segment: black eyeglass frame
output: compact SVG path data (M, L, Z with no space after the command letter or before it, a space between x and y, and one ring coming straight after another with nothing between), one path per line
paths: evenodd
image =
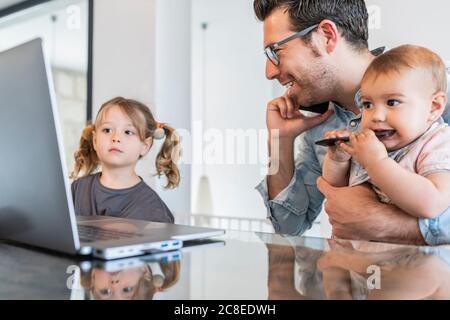
M298 32L291 36L274 44L270 45L264 49L264 52L267 58L276 66L280 65L280 61L278 56L275 51L277 48L283 45L292 40L306 35L311 32L319 26L319 24L316 24Z

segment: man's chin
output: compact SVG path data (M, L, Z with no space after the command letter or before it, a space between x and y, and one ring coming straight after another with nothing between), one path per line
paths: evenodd
M318 105L322 104L316 101L318 100L313 99L310 97L306 97L302 96L304 97L296 97L294 100L298 106L300 106L301 109L308 109L312 108L317 105Z
M285 94L293 101L298 105L301 105L306 102L305 92L301 92L296 89L298 88L292 88L292 87L288 89Z

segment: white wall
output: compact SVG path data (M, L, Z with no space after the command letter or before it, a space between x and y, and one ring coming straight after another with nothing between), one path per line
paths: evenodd
M264 72L265 59L263 53L262 26L253 16L252 1L232 0L227 1L215 0L192 0L192 87L193 91L192 116L194 125L203 122L204 130L216 129L223 134L226 129L250 129L254 130L265 129L265 107L272 95L272 84L265 79ZM210 210L201 213L241 217L266 218L266 212L259 194L253 189L263 177L260 170L265 166L256 164L252 165L207 165L203 168L199 163L202 150L201 134L194 133L195 164L192 171L192 190L193 212L202 211L197 204L199 199L212 205L199 206ZM203 171L209 179L209 191L199 184ZM209 24L207 30L203 31L200 25L205 22ZM262 149L266 150L266 139L262 139ZM202 115L203 102L205 103L206 115ZM198 194L199 187L203 190L203 194ZM265 152L262 160L266 160L266 151ZM205 199L209 193L211 198ZM205 142L202 147L209 145Z
M156 0L156 66L155 95L156 117L158 121L166 123L177 129L184 129L190 131L191 125L191 40L190 32L191 18L191 0ZM170 208L178 215L190 214L191 208L190 184L191 178L191 165L181 163L179 167L181 179L180 186L174 190L164 190L161 183L157 184L159 194L166 203L170 203ZM165 179L160 182L165 183ZM188 154L187 150L183 153ZM158 148L159 144L154 146Z
M450 2L439 0L367 0L366 3L369 9L375 13L374 20L370 23L375 27L370 30L369 44L372 49L378 46L386 45L390 48L407 43L425 46L433 50L442 56L446 60L450 60L450 42L446 36L450 27ZM375 16L380 16L379 25L376 20Z
M95 0L94 5L93 89L93 107L95 115L103 102L115 96L120 95L137 99L149 105L154 105L155 97L155 0L135 0L131 2L123 0Z

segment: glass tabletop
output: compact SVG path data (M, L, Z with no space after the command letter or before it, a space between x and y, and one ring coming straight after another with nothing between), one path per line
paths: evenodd
M110 261L73 258L0 241L0 299L168 299L180 300L199 299L217 300L330 299L450 299L450 247L416 247L372 242L304 237L289 237L276 234L228 231L227 234L212 241L190 243L182 250Z

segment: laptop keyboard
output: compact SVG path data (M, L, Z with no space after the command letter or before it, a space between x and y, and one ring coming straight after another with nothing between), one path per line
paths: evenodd
M104 229L99 227L82 225L78 225L78 232L80 241L85 242L103 241L108 240L116 240L120 239L140 237L145 235L135 233L131 233Z

